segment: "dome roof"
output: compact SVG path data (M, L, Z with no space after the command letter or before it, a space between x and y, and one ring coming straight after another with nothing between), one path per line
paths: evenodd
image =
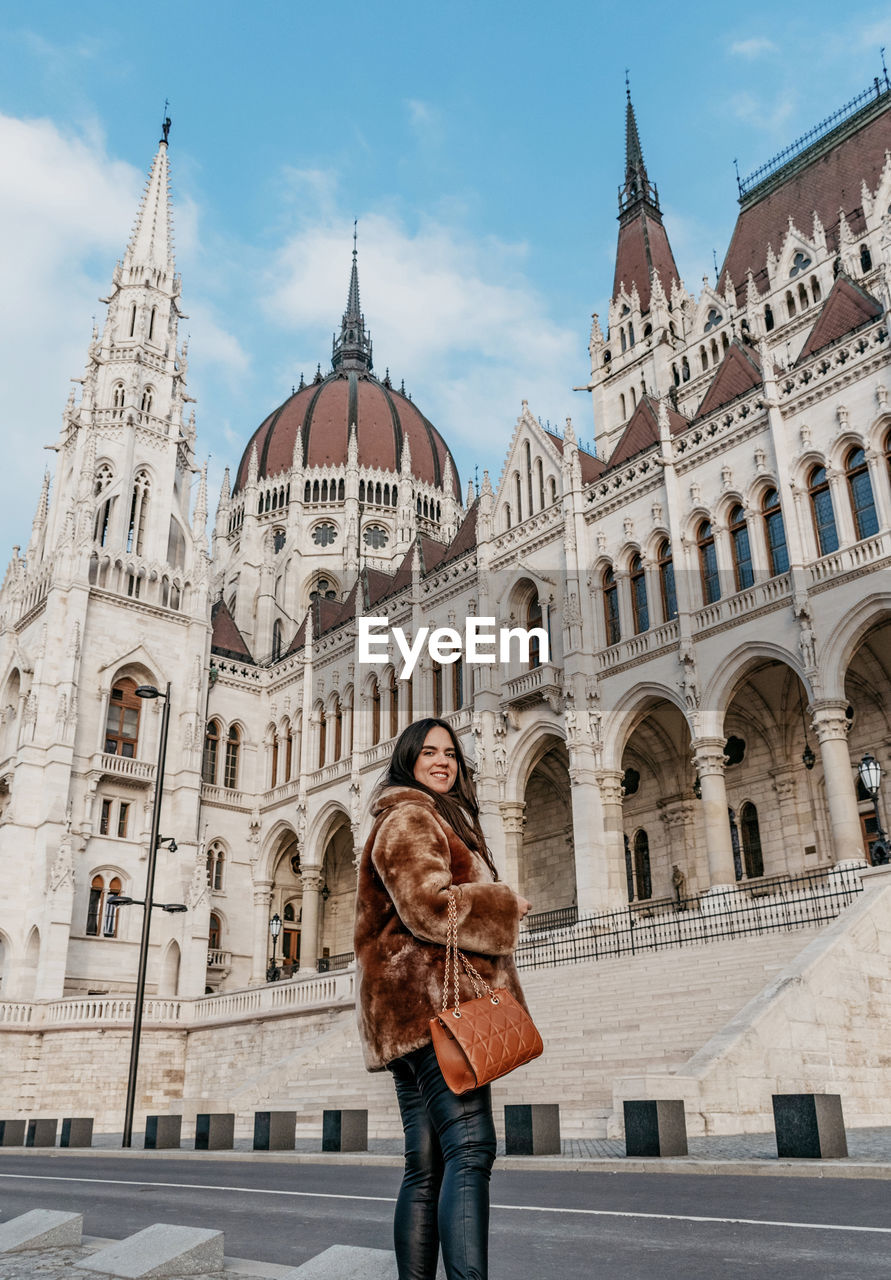
M372 344L360 305L355 231L353 257L347 304L339 335L335 336L332 355L333 371L325 378L319 374L311 385L303 386L263 421L248 443L237 472L234 488L236 492L246 485L253 448L257 451L259 478L276 475L291 468L298 430L302 433L302 457L305 468L346 465L350 426L357 425L358 466L399 472L404 442L409 444L412 477L443 490L447 459L451 467L451 495L460 501L460 487L456 465L442 437L405 394L393 390L388 376L382 382L372 375Z
M237 492L246 484L252 451L256 446L260 478L276 475L291 468L297 432L302 431L302 454L305 467L343 466L347 461L349 428L354 422L357 427L358 459L359 467L399 471L404 440L409 444L412 476L421 482L443 488L447 458L451 466L451 497L460 498L459 478L455 462L441 435L405 394L378 380L369 370L340 368L319 381L301 388L265 419L248 443L238 469L234 487Z

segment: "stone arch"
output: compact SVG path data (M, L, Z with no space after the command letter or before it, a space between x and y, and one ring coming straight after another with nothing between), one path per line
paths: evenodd
M508 757L508 770L505 782L505 794L509 797L521 798L527 782L537 763L549 748L547 744L547 739L560 737L561 730L543 716L528 725L513 739Z
M350 952L353 945L356 884L353 838L348 814L341 810L329 817L327 832L322 849L322 880L319 931L319 950L322 957L338 956Z
M158 981L157 993L159 997L173 997L178 996L181 959L181 950L176 940L171 939L167 944L162 955Z
M35 996L41 945L41 937L39 927L35 924L29 932L26 942L23 957L22 974L19 986L19 998L23 1000L31 1000Z
M576 905L576 874L568 752L564 738L552 731L538 737L535 753L527 758L529 765L523 792L525 822L518 860L518 883L520 893L531 901L535 913L547 912Z
M748 673L767 662L778 662L790 668L803 684L808 696L812 697L811 687L801 664L800 658L782 645L767 641L749 640L733 649L719 664L708 680L702 694L702 703L704 711L716 733L720 733L728 706L739 686L746 678Z
M293 826L284 820L277 820L263 839L263 846L257 860L254 872L254 880L261 882L274 880L275 872L286 846L294 845L296 851L298 843L298 836Z
M868 434L849 428L832 441L827 451L827 465L844 473L847 456L854 449L866 449L868 445Z
M643 557L644 553L642 544L638 541L634 540L630 540L623 543L618 552L615 558L615 568L624 571L630 571L631 564L635 556L639 556Z
M824 683L824 696L828 698L844 698L845 676L854 655L869 632L877 625L891 617L891 591L874 591L850 608L823 643L821 655L821 672Z
M844 673L844 694L850 710L848 748L857 802L864 856L871 860L870 850L882 827L887 834L891 820L891 682L891 615L875 619L873 626L861 634L858 645L851 654ZM878 760L882 773L877 807L871 797L858 782L856 771L859 761L868 753Z
M645 718L656 704L665 701L677 708L686 721L687 717L683 699L678 689L654 682L644 682L636 685L618 700L605 721L605 732L603 746L603 764L606 769L620 769L625 744L639 721Z

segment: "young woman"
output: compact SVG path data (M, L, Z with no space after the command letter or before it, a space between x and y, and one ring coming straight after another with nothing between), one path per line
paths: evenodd
M457 738L446 721L425 718L410 725L398 738L386 777L371 808L375 821L360 861L355 936L358 984L357 1011L367 1069L392 1071L405 1134L405 1174L396 1205L394 1234L399 1280L435 1280L440 1244L447 1280L487 1280L489 1182L496 1146L489 1086L456 1097L445 1084L430 1040L429 1021L441 1008L449 894L457 900L459 945L491 987L503 987L523 1001L512 957L520 922L530 904L499 879L481 831L474 788ZM472 999L475 993L462 972L461 999Z

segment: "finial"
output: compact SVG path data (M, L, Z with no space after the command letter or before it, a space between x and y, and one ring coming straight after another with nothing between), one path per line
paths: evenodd
M719 280L719 276L717 260L716 254L716 250L713 246L713 258L715 278L715 283L717 287Z
M353 253L354 259L357 255L357 217L354 220L354 237L353 235L354 243Z
M625 83L627 100L630 102L630 89L629 68L626 67L625 72Z
M164 118L162 126L162 137L161 142L166 145L168 144L170 131L172 122L168 113L169 105L169 99L165 99L164 110Z

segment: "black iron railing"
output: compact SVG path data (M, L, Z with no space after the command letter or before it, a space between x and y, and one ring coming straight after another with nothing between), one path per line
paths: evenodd
M889 94L890 86L886 71L882 77L876 77L871 86L856 96L743 179L738 179L739 196L742 200L816 142L835 130L870 103L878 101Z
M624 909L586 917L564 925L539 926L521 935L515 958L519 968L540 968L732 938L802 928L830 921L839 915L863 889L856 871L841 870L772 878L672 902L635 903ZM561 915L560 911L540 915Z
M521 932L526 933L575 925L578 920L578 907L574 905L567 907L531 914L525 917L521 925Z
M324 973L346 969L354 962L355 956L353 951L332 956L320 957L317 962L318 973Z

